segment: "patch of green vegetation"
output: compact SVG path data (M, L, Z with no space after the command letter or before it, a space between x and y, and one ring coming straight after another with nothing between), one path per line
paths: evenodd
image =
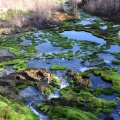
M48 59L61 58L67 59L70 60L77 58L81 58L80 57L78 52L73 53L73 51L69 50L68 52L62 53L64 52L59 53L55 53L49 54L43 53L42 56L46 57Z
M18 62L20 63L14 65L13 67L14 69L20 71L25 70L29 67L25 64L27 63L22 62Z
M23 14L27 13L27 12L19 10L8 10L8 12L0 12L0 19L3 20L9 20L10 19L16 15L22 14L25 13Z
M15 60L10 60L5 62L1 62L0 65L1 66L14 65L13 68L19 71L22 70L26 70L28 68L26 64L26 61L23 59L13 59Z
M50 88L47 87L44 92L46 95L49 95L51 92Z
M89 51L92 52L100 50L99 49L99 45L98 47L99 43L89 41L85 40L78 40L76 41L78 45L79 47L80 45L80 50L81 48L83 52Z
M60 89L60 78L59 78L53 74L53 80L48 82L50 83L48 84L43 92L44 92L44 94L48 95L52 94L50 93L58 90L56 89Z
M104 61L101 57L100 59L95 51L94 53L90 54L87 54L81 57L82 58L81 63L86 65L86 61L87 63L88 66L93 66L91 67L96 66L103 66L104 65Z
M111 60L112 64L116 64L119 65L120 64L120 60L112 60L112 62Z
M93 71L95 75L98 75L102 77L103 79L104 80L108 82L112 83L113 87L113 89L116 91L114 92L119 92L120 82L120 76L116 71L118 70L111 68L113 69L107 69L109 68L106 69L102 68L104 69L100 68L96 68L98 69L94 69ZM118 89L118 90L117 91L117 89Z
M111 101L105 101L104 99L98 98L93 95L89 92L89 90L78 87L73 88L73 90L69 87L67 88L63 88L60 92L61 96L67 100L75 99L77 101L84 103L86 103L88 107L89 107L95 110L94 112L95 112L94 114L96 114L97 111L98 114L98 111L97 110L101 108L101 110L104 109L110 109L116 106L117 104L115 102ZM77 88L77 92L75 92L76 90ZM67 93L67 97L66 95Z
M109 53L115 56L115 59L116 57L119 61L120 59L120 52L116 52L118 53Z
M24 85L20 85L16 87L20 90L21 90L27 87Z
M7 119L12 120L18 120L18 118L21 120L39 120L39 118L26 106L25 106L22 104L12 100L10 100L0 95L0 118L3 118L9 120Z
M5 67L0 67L0 72L4 71Z
M37 107L41 110L49 115L52 119L53 120L60 120L58 119L67 120L82 120L80 119L85 120L89 120L93 119L97 120L96 116L91 113L83 111L81 111L81 110L66 106L63 107L59 106L54 107L42 104L38 104Z
M110 109L103 109L102 111L103 113L107 113L107 114L112 112L112 110Z
M66 70L68 68L64 65L53 65L49 68L52 70Z

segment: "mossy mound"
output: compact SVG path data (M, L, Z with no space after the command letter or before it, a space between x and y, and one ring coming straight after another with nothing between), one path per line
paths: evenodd
M90 76L90 72L75 72L77 73L74 72L70 69L68 69L66 75L69 75L67 76L71 77L70 82L72 86L73 87L77 86L86 87L91 87L92 85L91 81L85 78L89 78Z
M52 70L66 70L68 68L64 65L53 65L49 68Z
M17 119L24 120L39 120L39 118L27 107L20 103L18 103L12 100L8 100L8 99L0 95L0 118L3 118L7 120L19 120Z
M76 87L71 89L70 87L66 87L68 88L63 88L60 92L61 96L67 100L76 99L76 101L83 102L81 103L86 103L86 104L89 108L90 106L92 110L93 109L96 115L99 113L101 112L98 110L102 109L100 110L105 109L111 109L117 105L115 102L111 101L105 101L104 99L98 98L91 94L88 89L84 88ZM67 97L66 95L67 93Z
M118 70L115 68L110 69L106 67L102 67L104 68L98 68L93 70L94 74L97 75L101 76L103 79L104 80L108 82L112 83L113 87L114 87L117 88L115 87L119 88L120 86L120 76L116 71Z
M63 107L59 106L54 107L42 104L38 104L37 107L44 112L46 112L52 119L53 120L61 120L59 119L66 120L90 120L95 119L93 120L98 120L95 115L92 115L94 114L88 112L82 111L81 110L66 106Z
M88 120L98 120L97 116L102 112L106 113L110 113L112 112L112 108L116 107L117 104L113 101L105 101L104 99L98 98L91 94L89 89L87 88L85 88L79 87L78 86L73 88L71 87L67 87L60 90L61 97L59 98L53 98L50 100L44 100L42 104L38 104L37 107L48 115L54 120L60 120L58 119L69 120Z

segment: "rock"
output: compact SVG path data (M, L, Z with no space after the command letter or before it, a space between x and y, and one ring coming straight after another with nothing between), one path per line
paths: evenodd
M36 82L37 89L42 92L47 88L48 84L47 82Z
M53 82L54 80L54 76L52 75L53 74L44 69L29 69L25 71L15 72L17 73L12 73L6 76L0 77L0 94L5 95L3 96L8 96L13 98L17 98L16 97L19 91L23 89L28 86L33 85L35 85L36 82L36 86L39 91L44 91L48 84Z
M71 76L75 75L74 74L73 70L69 69L67 69L66 75Z
M86 87L90 87L91 85L91 81L87 79L82 79L81 82L80 80L78 84L81 86Z
M30 69L24 72L28 73L26 74L29 76L34 79L41 80L41 79L46 81L50 82L54 79L53 74L49 72L44 69L38 69L40 70L36 69Z

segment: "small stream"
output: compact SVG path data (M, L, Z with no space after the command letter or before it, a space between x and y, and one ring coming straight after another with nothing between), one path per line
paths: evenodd
M41 120L50 120L50 118L42 112L41 112L38 110L37 109L35 106L36 105L39 103L42 103L42 101L45 97L46 100L46 96L45 94L38 91L38 90L31 86L28 87L22 90L21 91L18 96L19 99L21 99L25 98L26 100L25 105L27 105L40 119ZM56 90L58 91L53 92L48 96L47 97L48 100L52 98L56 98L60 97L59 90L63 88L69 86L69 84L67 80L66 78L65 80L65 78L61 76L60 72L58 71L56 74L59 76L60 80L60 89Z

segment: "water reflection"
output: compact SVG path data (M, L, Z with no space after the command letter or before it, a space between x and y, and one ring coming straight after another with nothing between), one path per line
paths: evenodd
M105 44L106 42L103 38L99 38L95 36L88 32L82 31L76 31L73 30L69 31L65 31L62 33L60 33L66 36L70 39L84 40L91 41L92 42L96 42L101 44Z

